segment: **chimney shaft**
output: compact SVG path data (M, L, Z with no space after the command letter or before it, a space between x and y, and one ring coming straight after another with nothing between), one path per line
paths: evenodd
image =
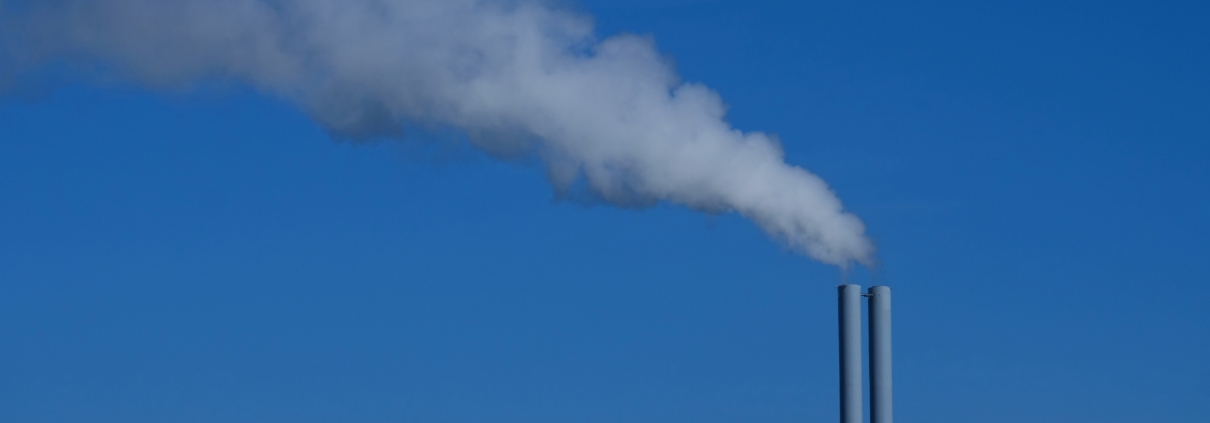
M861 315L861 287L853 284L846 284L838 286L839 302L840 364L840 405L841 423L863 423L862 413L863 409Z
M892 374L891 333L891 291L889 287L883 286L875 286L868 289L869 302L868 306L870 390L870 423L892 423Z

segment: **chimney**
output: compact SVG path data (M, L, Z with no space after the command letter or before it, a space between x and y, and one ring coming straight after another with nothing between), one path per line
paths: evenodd
M841 423L863 423L862 341L861 336L861 287L853 284L846 284L838 286L839 296L840 367L840 405Z
M868 289L867 296L869 300L868 307L869 362L870 378L870 423L892 423L892 370L891 339L891 291L889 287L883 286L876 286Z

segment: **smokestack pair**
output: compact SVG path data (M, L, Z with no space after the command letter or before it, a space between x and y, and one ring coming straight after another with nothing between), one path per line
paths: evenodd
M860 285L845 284L838 286L839 300L840 364L840 423L863 423L862 349L861 330L861 297L869 298L868 317L870 385L870 423L892 423L891 332L890 307L890 288L885 286L870 287L863 295Z

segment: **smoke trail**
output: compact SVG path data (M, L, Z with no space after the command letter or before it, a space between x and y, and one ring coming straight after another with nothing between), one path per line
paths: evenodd
M737 131L724 120L725 106L716 93L701 85L682 82L648 39L626 34L598 40L588 18L538 1L431 0L69 0L1 3L0 26L4 49L0 56L0 73L24 74L49 61L72 63L79 69L103 67L155 89L180 89L207 78L233 79L297 104L328 129L350 137L393 136L406 123L451 126L465 132L476 146L490 153L531 152L543 158L552 185L563 192L581 184L606 201L626 205L668 201L708 212L739 212L792 249L832 265L870 264L874 250L859 219L846 211L822 179L801 168L785 164L779 144L764 133Z

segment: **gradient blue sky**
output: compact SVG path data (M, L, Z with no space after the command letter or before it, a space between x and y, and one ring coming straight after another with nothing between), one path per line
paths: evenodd
M7 95L0 103L0 422L825 422L837 420L835 269L789 253L737 215L704 216L670 205L637 211L554 201L541 169L528 163L498 163L478 153L419 133L402 142L355 144L333 140L292 106L238 87L169 95L124 85L101 88L69 83ZM602 35L625 31L651 35L686 78L719 90L737 128L778 133L790 161L822 175L867 226L880 247L878 275L860 269L848 278L858 284L883 283L895 287L896 419L901 422L1210 422L1210 223L1210 11L1204 2L862 2L842 5L781 1L585 1L575 7L595 15Z

